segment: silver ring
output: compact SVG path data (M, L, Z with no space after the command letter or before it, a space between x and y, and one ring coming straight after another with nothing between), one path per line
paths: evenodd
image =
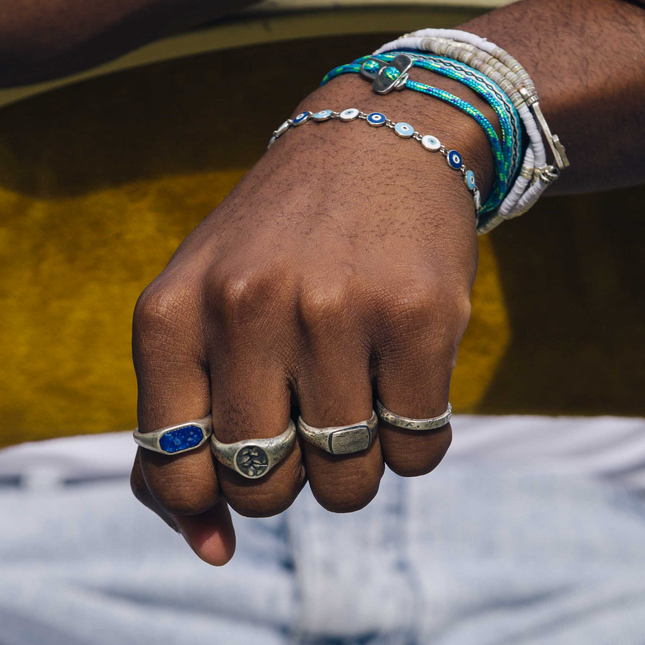
M300 416L298 420L298 429L302 437L310 443L334 455L349 454L365 450L369 447L374 437L378 421L377 414L373 411L371 416L368 420L353 424L343 426L319 428L308 425Z
M450 422L452 415L452 408L449 402L446 411L441 415L433 418L419 419L410 418L397 415L390 411L378 400L377 403L377 410L379 418L383 421L395 426L406 429L415 430L429 430L438 429L446 425Z
M134 430L133 437L136 444L143 448L164 454L173 455L193 450L200 447L212 435L212 424L211 415L177 425L167 427L148 433L141 433L138 428Z
M267 474L270 470L287 456L296 441L296 428L294 422L290 420L287 429L281 434L275 437L267 439L255 439L245 440L233 443L224 443L217 440L213 433L211 437L211 450L219 462L248 479L257 479Z

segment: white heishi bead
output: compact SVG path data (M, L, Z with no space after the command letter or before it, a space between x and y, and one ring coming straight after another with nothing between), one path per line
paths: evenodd
M395 124L394 128L395 132L399 137L404 138L410 138L414 133L414 128L409 124L404 122L400 122Z
M277 129L275 133L276 137L279 137L283 134L289 129L290 125L290 121L288 119L287 121L283 122L278 129Z
M342 111L339 116L340 120L346 122L354 120L359 116L359 110L355 108L349 108Z
M435 137L430 135L426 135L421 138L421 143L424 148L429 151L436 152L441 148L441 144L439 140Z
M327 109L314 113L313 115L313 119L318 122L325 121L331 118L332 114L332 110Z

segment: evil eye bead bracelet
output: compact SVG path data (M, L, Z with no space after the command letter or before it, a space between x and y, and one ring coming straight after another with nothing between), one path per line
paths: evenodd
M448 166L452 169L461 173L464 182L473 198L476 213L478 217L482 207L480 192L476 184L475 174L464 165L462 157L458 151L449 149L443 145L437 137L428 134L423 135L410 124L403 122L394 122L380 112L365 113L355 108L349 108L339 112L327 109L316 112L305 111L300 113L293 119L289 119L282 123L278 129L274 131L268 145L269 149L281 136L291 129L299 127L310 122L322 123L334 119L347 123L357 120L363 120L369 125L375 128L385 127L390 129L399 137L403 139L415 139L427 151L433 153L440 153L446 160Z
M406 54L385 54L382 59L366 56L346 65L341 65L330 72L322 79L322 86L338 75L349 73L359 73L373 81L372 89L378 94L386 94L395 89L410 89L444 101L473 118L482 128L491 146L496 171L495 180L487 200L482 207L482 215L497 208L502 201L507 190L511 171L511 156L510 137L503 135L503 146L494 127L484 114L466 101L444 90L415 81L410 78L408 72L412 66L423 66L424 62L421 58ZM505 122L505 118L501 115L500 122ZM507 132L503 126L502 133Z

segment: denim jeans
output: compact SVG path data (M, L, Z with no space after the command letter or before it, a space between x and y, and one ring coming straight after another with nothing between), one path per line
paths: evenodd
M630 419L552 419L529 417L457 417L453 424L455 439L450 454L432 475L407 480L386 472L375 501L358 513L337 516L321 509L306 488L287 513L269 519L234 518L239 542L235 558L223 568L210 568L192 553L182 539L132 498L126 476L135 450L130 435L120 434L53 441L0 451L0 577L0 645L231 645L257 643L272 645L644 645L645 630L645 421Z

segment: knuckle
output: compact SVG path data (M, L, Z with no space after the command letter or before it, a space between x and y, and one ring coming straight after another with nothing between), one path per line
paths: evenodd
M295 454L279 464L276 469L259 481L242 480L241 476L224 468L218 468L222 490L230 506L239 514L248 517L268 517L276 515L289 508L298 495L305 481L304 469L299 456Z
M364 491L347 491L340 493L337 491L328 490L327 487L314 491L314 496L320 505L328 511L338 513L349 513L358 511L367 506L375 496L378 489L378 484L374 490Z
M387 442L384 450L384 454L388 467L396 474L403 477L415 477L427 474L434 470L441 462L447 453L452 441L452 432L449 425L439 432L409 437L401 435Z
M249 268L235 271L214 271L208 279L208 287L209 299L215 311L224 316L224 318L238 323L248 319L252 319L260 313L263 308L275 298L276 292L280 287L280 279L278 274L272 270Z
M422 320L426 322L428 318L436 308L440 289L430 282L415 280L408 282L402 287L391 290L391 295L384 310L390 321L402 325Z
M320 280L306 282L302 285L298 298L298 312L299 318L306 329L314 329L330 323L338 323L348 318L351 314L349 289L347 284L340 281L331 280L327 281Z
M438 344L450 361L453 369L455 367L458 348L459 344L469 322L471 307L470 302L468 298L456 298L452 296L447 300L442 308L441 313L437 315L437 332L436 336Z
M396 459L392 459L388 461L388 467L397 475L403 477L416 477L428 474L434 470L439 464L444 456L440 458L428 459L423 460L418 458L411 460L404 460L400 461Z
M472 305L468 296L463 296L455 299L455 305L456 311L455 315L457 323L462 332L465 330L470 320Z
M225 495L231 507L239 514L246 517L270 517L281 513L289 508L297 496L297 492L286 486L272 486L260 485L252 492L248 489L243 490L227 488Z
M435 346L456 347L467 325L470 315L470 302L467 296L456 295L443 285L430 281L414 281L401 288L392 292L396 295L391 297L384 309L386 318L385 325L399 337L419 338L426 342L430 336Z
M170 477L163 487L152 487L151 493L157 503L167 512L173 515L198 515L210 509L216 502L218 498L217 490L213 489L212 482L195 477L191 477L188 482L184 477L175 479Z
M260 298L261 294L261 276L254 273L246 272L239 275L229 276L221 281L219 292L219 299L223 306L228 310L233 311L255 306Z
M319 504L328 511L338 513L348 513L357 511L368 505L377 494L380 482L380 477L365 477L363 472L358 476L352 476L348 474L322 478L318 481L311 480L311 488L314 496Z
M155 281L145 289L136 303L133 320L133 325L135 337L140 334L165 336L175 330L191 315L194 299L194 293L190 286L180 283L175 283L171 285L161 284Z
M190 455L176 457L169 461L167 456L152 452L142 452L140 456L142 475L152 498L164 511L173 515L197 515L211 508L219 500L219 489L210 449L202 448Z

